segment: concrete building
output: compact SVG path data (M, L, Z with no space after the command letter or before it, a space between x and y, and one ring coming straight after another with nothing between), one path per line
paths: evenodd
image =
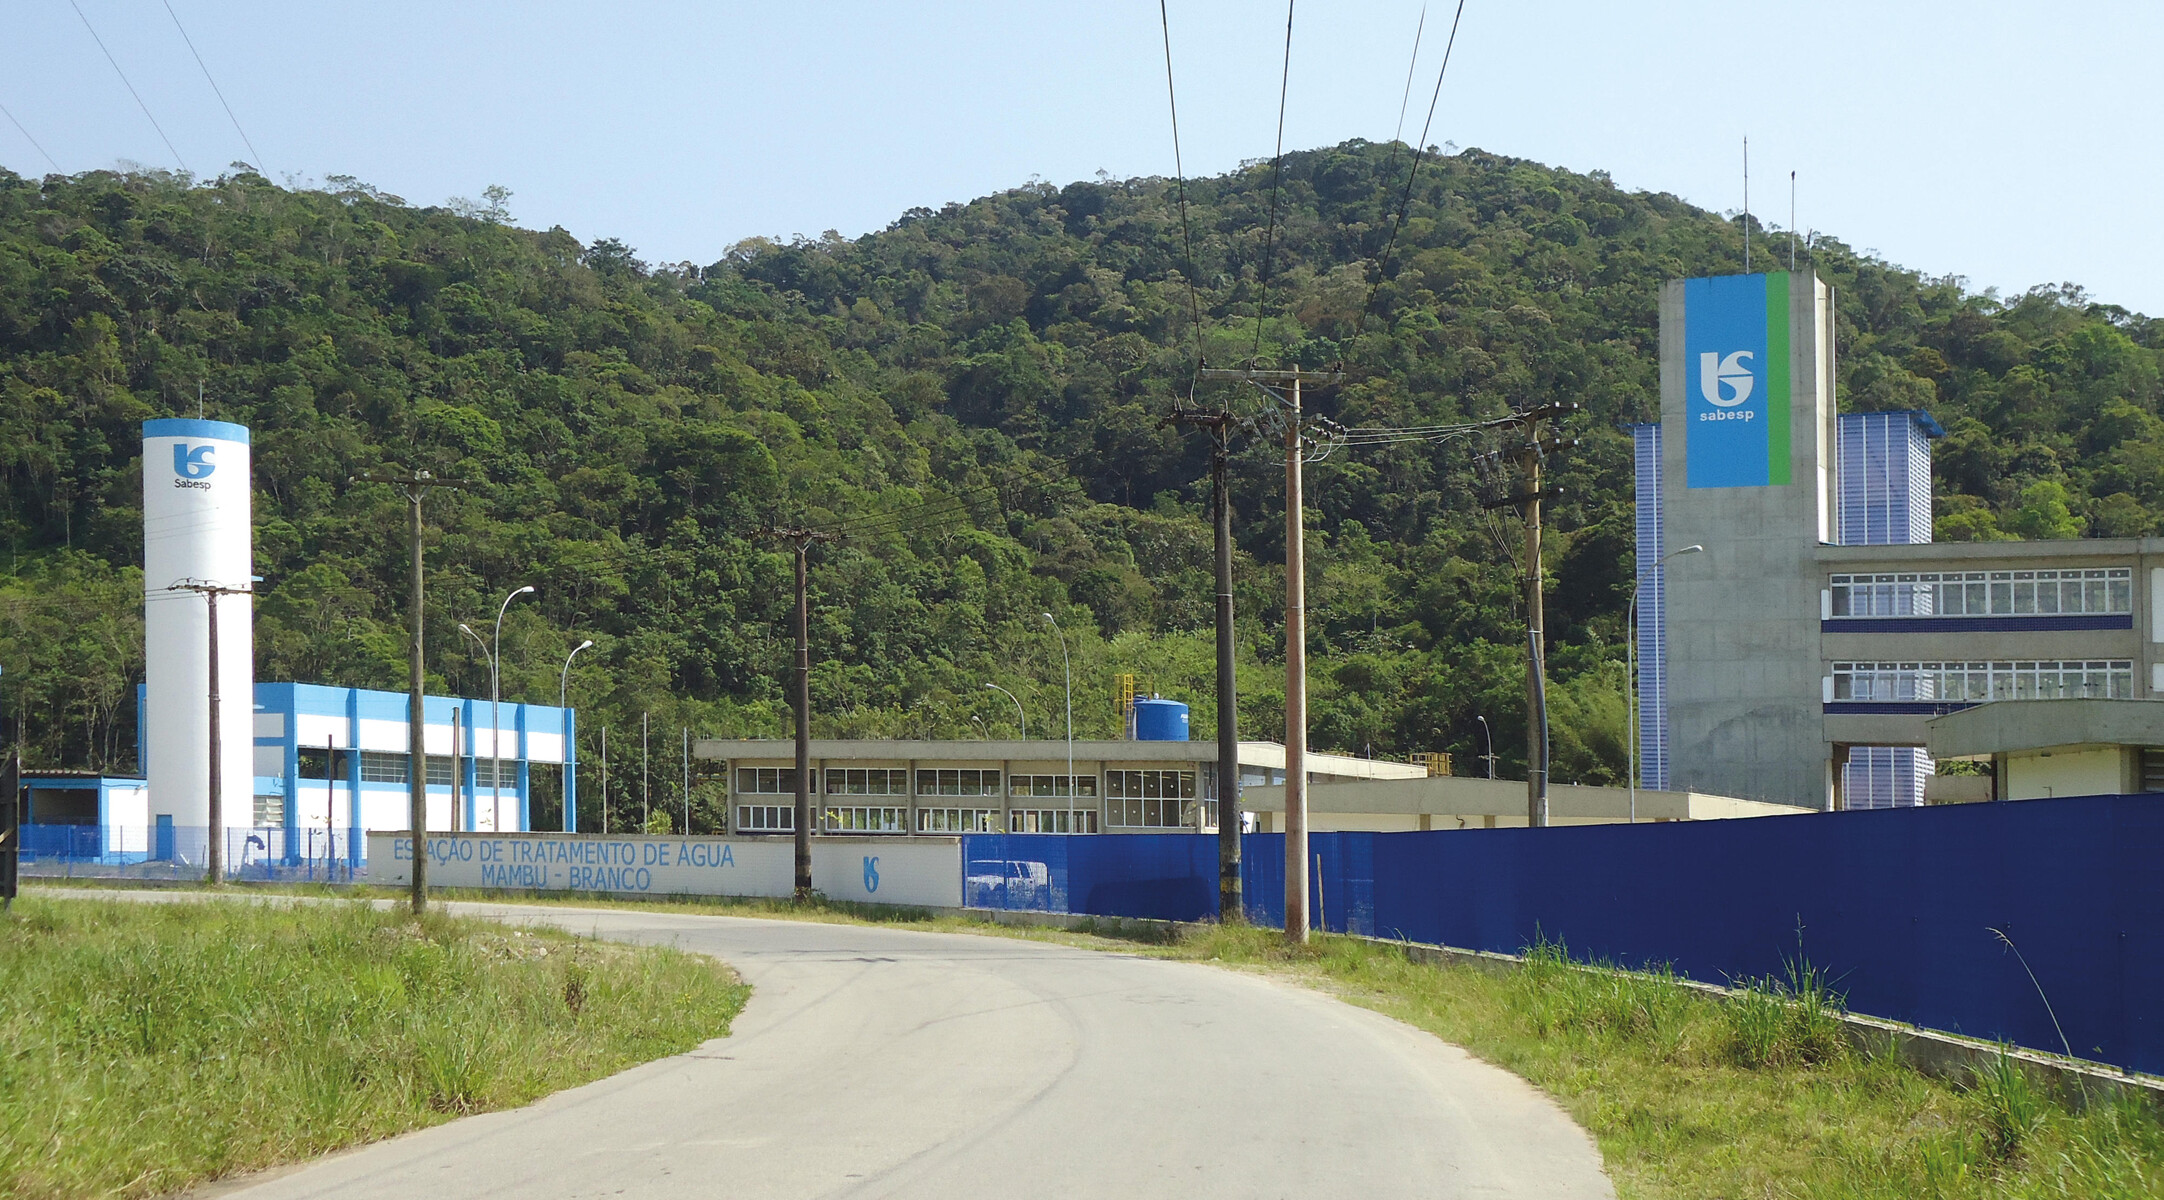
M1522 828L1528 824L1524 782L1442 776L1313 784L1308 791L1308 828L1313 832L1356 831L1389 832L1486 828ZM1634 800L1628 788L1552 784L1549 793L1551 826L1706 820L1799 814L1817 810L1696 793L1638 789ZM1280 785L1246 789L1242 806L1255 814L1258 832L1281 831L1285 789Z
M1809 272L1670 281L1661 296L1661 423L1632 427L1637 447L1641 778L1647 786L1822 808L1922 804L1933 773L1925 723L1943 714L1993 700L2128 699L2164 691L2164 539L1932 544L1930 442L1940 431L1926 413L1836 413L1830 287ZM1662 558L1693 544L1703 552Z
M1976 779L1984 794L1960 798L2020 800L2083 795L2164 792L2164 700L2155 699L2002 700L1953 712L1926 721L1926 747L1934 759L1984 759L1991 764L1990 774Z
M1218 829L1216 742L1148 740L1073 742L1073 772L1069 775L1069 743L1062 741L811 740L812 789L818 832L855 835L870 833L1044 832L1109 833ZM787 740L700 740L693 745L695 759L724 766L730 796L729 832L741 834L794 832L795 744ZM1309 752L1309 777L1317 782L1425 778L1428 766ZM1241 742L1242 787L1283 783L1285 748L1274 742Z

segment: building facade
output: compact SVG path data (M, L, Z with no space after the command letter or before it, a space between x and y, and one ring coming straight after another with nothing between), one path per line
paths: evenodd
M817 833L842 834L1055 833L1214 832L1219 820L1215 742L1133 740L1072 742L1062 740L972 741L812 739L810 784ZM794 832L795 743L784 740L701 740L693 746L696 759L724 766L729 792L729 832L741 834ZM1321 781L1426 777L1427 765L1309 753L1309 777ZM1285 749L1275 742L1242 742L1240 774L1244 785L1282 784Z
M2075 698L2126 699L2164 694L2164 538L1933 544L1930 443L1941 431L1925 413L1836 414L1831 289L1808 271L1669 282L1661 298L1661 424L1633 428L1637 452L1641 777L1648 786L1823 808L1920 804L1933 769L1924 726L1932 717L1995 700Z
M408 696L404 693L295 683L257 683L254 688L252 802L225 809L226 827L284 831L402 829L409 826ZM566 709L513 702L501 702L492 722L490 700L431 696L423 698L429 829L448 831L521 831L530 829L533 770L576 765L575 714ZM189 827L185 814L151 788L146 797L150 824ZM144 746L145 765L156 779L155 747Z

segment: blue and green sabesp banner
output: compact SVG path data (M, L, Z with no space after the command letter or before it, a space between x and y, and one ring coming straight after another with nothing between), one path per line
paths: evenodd
M1686 416L1685 441L1687 488L1781 486L1791 483L1790 447L1789 272L1689 279L1684 282L1684 328Z

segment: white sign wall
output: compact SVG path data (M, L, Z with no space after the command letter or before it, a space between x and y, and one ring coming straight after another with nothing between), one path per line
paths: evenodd
M428 882L436 886L639 894L786 897L793 892L794 850L790 839L611 835L430 833ZM831 899L910 906L957 907L961 905L961 850L959 838L821 838L813 840L813 887ZM372 882L397 886L411 881L412 839L407 833L375 831L368 834L368 870Z

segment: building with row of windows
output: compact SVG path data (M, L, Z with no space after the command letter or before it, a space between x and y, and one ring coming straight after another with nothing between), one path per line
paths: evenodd
M968 741L812 739L810 780L815 833L948 834L970 832L1114 833L1218 830L1219 817L1215 741L1077 741L1070 746L1065 740ZM794 832L795 743L784 740L700 740L693 745L694 758L719 768L729 787L729 832L743 835ZM1428 765L1312 753L1306 756L1310 778L1319 782L1426 777ZM1244 785L1282 784L1285 748L1275 742L1241 742L1241 778Z
M1671 281L1661 296L1661 422L1635 426L1641 775L1643 785L1832 809L1920 805L1936 785L1926 723L1943 715L1992 702L2071 699L2152 700L2164 694L2164 538L1934 544L1930 445L1943 431L1920 412L1838 413L1833 385L1832 288L1809 272Z

